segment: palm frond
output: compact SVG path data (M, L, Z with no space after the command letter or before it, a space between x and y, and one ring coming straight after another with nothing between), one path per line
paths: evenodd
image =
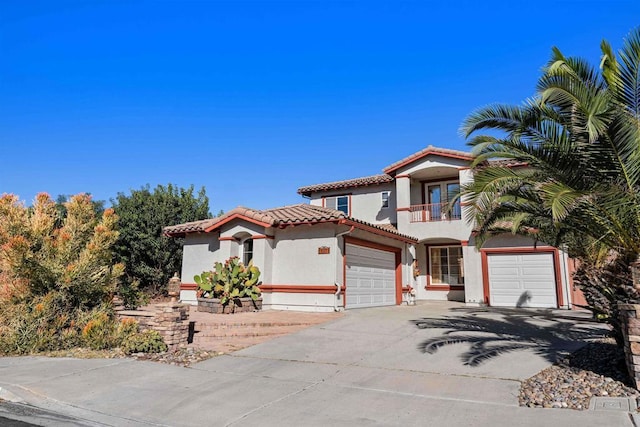
M637 28L629 34L624 43L622 48L619 52L620 64L618 71L619 78L621 82L621 89L618 93L619 99L628 109L636 119L640 119L640 28Z

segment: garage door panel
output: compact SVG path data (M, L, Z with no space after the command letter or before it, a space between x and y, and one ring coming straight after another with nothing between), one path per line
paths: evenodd
M491 259L491 265L495 267L513 267L513 260L516 259L520 259L517 257L505 257L498 255L490 255Z
M346 244L346 308L371 307L385 305L396 305L395 253L351 244Z
M519 274L519 269L511 267L497 267L493 266L490 271L491 275L497 279L502 278L505 280L510 280L514 277L517 277Z
M535 290L541 293L546 293L555 294L555 283L548 280L542 281L535 281L529 280L526 284L526 289L523 285L523 289L531 290ZM550 285L554 285L554 289L549 289Z
M493 296L492 297L492 306L504 306L511 307L515 306L514 302L519 300L523 293L521 292L506 292Z
M542 253L504 254L488 254L487 258L490 293L490 304L494 306L523 307L557 307L556 282L553 253Z
M395 269L395 261L389 262L386 260L377 260L373 258L355 257L349 257L349 261L350 265L358 266L359 270L365 271L374 272L380 269Z
M508 293L511 292L515 293L519 292L520 287L518 286L514 291L514 285L513 280L509 279L501 280L496 280L495 277L492 277L491 284L491 289L502 290L503 290Z
M546 269L549 267L543 266L533 269L527 269L525 268L521 269L520 275L528 280L533 281L545 281L554 280L554 274L550 274L545 271L541 271L542 269ZM550 272L553 273L553 271Z
M552 254L548 252L543 253L535 253L521 254L517 256L523 264L534 264L547 265L548 261Z

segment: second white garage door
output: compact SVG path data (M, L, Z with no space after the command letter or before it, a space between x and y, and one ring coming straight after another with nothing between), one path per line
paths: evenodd
M487 254L487 261L490 301L490 306L513 307L530 307L557 308L556 282L553 253L543 253L503 254Z
M395 253L351 244L346 244L346 308L358 308L391 305L396 305L396 277L395 273L396 263Z

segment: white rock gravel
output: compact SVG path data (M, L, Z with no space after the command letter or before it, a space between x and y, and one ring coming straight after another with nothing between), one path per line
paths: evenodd
M618 397L640 397L640 393L631 387L624 360L624 353L622 349L617 348L613 339L603 339L589 344L522 383L519 398L520 406L552 408L588 409L590 399L595 396Z

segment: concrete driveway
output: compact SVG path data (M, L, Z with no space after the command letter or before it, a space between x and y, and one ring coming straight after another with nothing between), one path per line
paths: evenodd
M403 306L349 311L343 318L186 368L128 360L86 360L31 358L0 358L0 388L37 406L101 424L122 426L129 425L211 426L224 425L320 425L527 426L633 426L627 413L520 408L518 402L519 382L550 365L558 356L576 348L585 340L600 335L604 327L574 313L559 311L552 317L549 312L494 311L468 309L452 303L427 303L412 307Z

